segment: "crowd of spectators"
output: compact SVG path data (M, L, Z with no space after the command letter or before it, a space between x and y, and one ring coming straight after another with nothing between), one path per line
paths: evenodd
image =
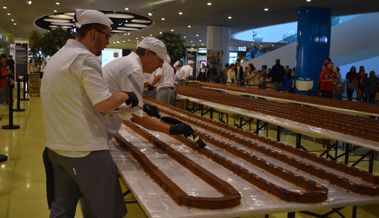
M207 81L211 82L255 87L264 89L268 87L281 92L295 92L295 70L287 65L285 66L281 65L280 59L276 59L274 65L270 68L263 64L260 70L250 62L244 69L241 65L241 60L237 59L236 63L225 64L224 68L220 69L216 66L211 64L207 65L203 64L196 74L196 79L202 81ZM364 66L360 66L358 73L353 65L350 70L346 75L346 78L342 78L340 68L335 66L330 58L326 58L322 66L319 81L316 81L316 87L318 85L318 96L337 99L343 99L347 98L348 101L356 100L366 102L375 102L375 96L379 89L379 80L374 71L370 71L369 76L365 71Z
M332 60L330 58L326 58L324 62L320 76L319 83L320 83L319 90L319 95L323 97L338 99L342 99L343 93L346 92L347 98L348 101L352 101L355 93L357 102L358 101L374 103L376 94L379 90L379 80L376 75L375 71L370 71L369 75L367 74L364 66L360 66L358 72L356 71L356 67L352 66L347 74L346 73L345 81L342 81L341 75L340 71L338 67L334 67Z

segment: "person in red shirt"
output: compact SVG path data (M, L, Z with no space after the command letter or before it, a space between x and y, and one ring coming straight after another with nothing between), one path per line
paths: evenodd
M0 104L8 104L8 89L9 91L8 82L8 78L10 74L10 69L8 65L7 56L6 54L1 54L0 59Z
M319 81L320 81L320 92L322 97L326 97L331 98L333 97L333 92L334 86L336 82L336 71L332 62L329 62L323 70L322 70Z

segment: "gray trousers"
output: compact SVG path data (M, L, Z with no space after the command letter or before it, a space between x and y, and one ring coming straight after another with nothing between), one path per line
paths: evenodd
M176 97L176 93L173 87L162 87L164 88L160 88L157 92L156 99L157 101L172 105L175 105Z
M50 213L50 218L74 218L77 204L80 198L84 218L122 218L126 213L126 209L123 198L120 185L118 179L118 174L114 163L108 150L100 151L95 151L84 157L80 158L73 158L61 156L48 148L48 157L52 164L54 180L54 190L55 194Z

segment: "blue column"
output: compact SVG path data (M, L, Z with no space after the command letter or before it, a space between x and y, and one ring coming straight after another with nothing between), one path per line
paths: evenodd
M302 78L306 80L312 80L313 82L312 94L315 94L318 87L318 82L323 62L325 58L329 57L331 29L331 10L323 8L301 7L298 11L298 30L297 34L296 75L296 79Z

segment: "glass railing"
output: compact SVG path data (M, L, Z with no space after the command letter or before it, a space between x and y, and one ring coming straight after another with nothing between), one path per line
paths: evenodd
M272 51L291 43L296 42L297 38L297 34L294 34L275 43L272 43L271 46L266 46L255 50L257 51L253 52L254 56L254 58L258 57L264 54ZM333 26L346 22L355 18L362 15L348 15L350 16L345 16L333 17L331 21L331 26Z

